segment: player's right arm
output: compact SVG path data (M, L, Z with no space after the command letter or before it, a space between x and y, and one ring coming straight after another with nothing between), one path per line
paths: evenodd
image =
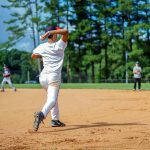
M61 39L66 43L68 40L68 30L66 29L59 29L55 30L49 31L42 35L40 37L41 40L45 40L49 35L59 34L62 35Z
M66 29L60 29L56 30L49 31L50 33L51 34L58 34L62 35L61 39L66 43L68 40L68 30Z

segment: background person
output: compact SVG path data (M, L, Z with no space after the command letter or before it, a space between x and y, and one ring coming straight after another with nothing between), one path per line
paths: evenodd
M11 81L11 77L10 79L11 74L9 69L7 65L4 64L4 65L3 69L4 67L3 74L3 79L1 85L1 92L4 92L5 90L4 86L7 82L11 88L15 91L16 91L16 89L13 85Z
M136 90L136 84L138 81L138 90L142 89L141 88L141 71L142 71L138 61L137 61L133 69L134 79L134 89L132 90Z

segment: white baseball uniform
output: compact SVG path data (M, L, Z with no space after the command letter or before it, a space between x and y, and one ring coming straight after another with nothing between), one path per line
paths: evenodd
M52 120L59 120L59 110L58 103L57 99L59 91L61 80L61 73L64 57L64 51L67 45L61 38L60 40L54 43L48 43L48 42L41 44L36 48L33 51L34 54L38 54L42 56L43 63L44 67L39 77L40 83L47 91L47 100L42 110L43 113L45 118L51 109L51 112Z

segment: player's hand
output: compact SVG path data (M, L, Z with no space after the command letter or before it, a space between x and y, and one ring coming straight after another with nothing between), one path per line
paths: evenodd
M140 74L139 70L137 73L138 74Z
M5 75L4 73L3 76L4 77L9 77L11 75L9 74Z
M40 36L40 40L44 41L42 40L44 40L49 36L50 32L49 31L44 34Z
M136 70L138 71L133 72L136 74L140 74L140 71Z

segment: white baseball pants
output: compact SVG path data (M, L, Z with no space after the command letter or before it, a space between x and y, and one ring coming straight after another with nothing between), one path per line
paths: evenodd
M50 84L48 87L47 92L47 100L42 110L43 113L45 117L47 116L50 111L51 111L51 114L52 120L59 120L59 114L58 99L57 101L58 97L59 90L59 86L60 85L56 86Z
M41 73L39 80L40 80L40 84L44 87L45 90L46 88L47 94L47 99L45 104L42 109L42 111L45 117L46 119L46 117L51 110L51 114L52 120L59 120L59 114L58 99L58 95L60 86L60 82L59 80L55 82L52 82L50 78L52 76L48 74L49 75Z

